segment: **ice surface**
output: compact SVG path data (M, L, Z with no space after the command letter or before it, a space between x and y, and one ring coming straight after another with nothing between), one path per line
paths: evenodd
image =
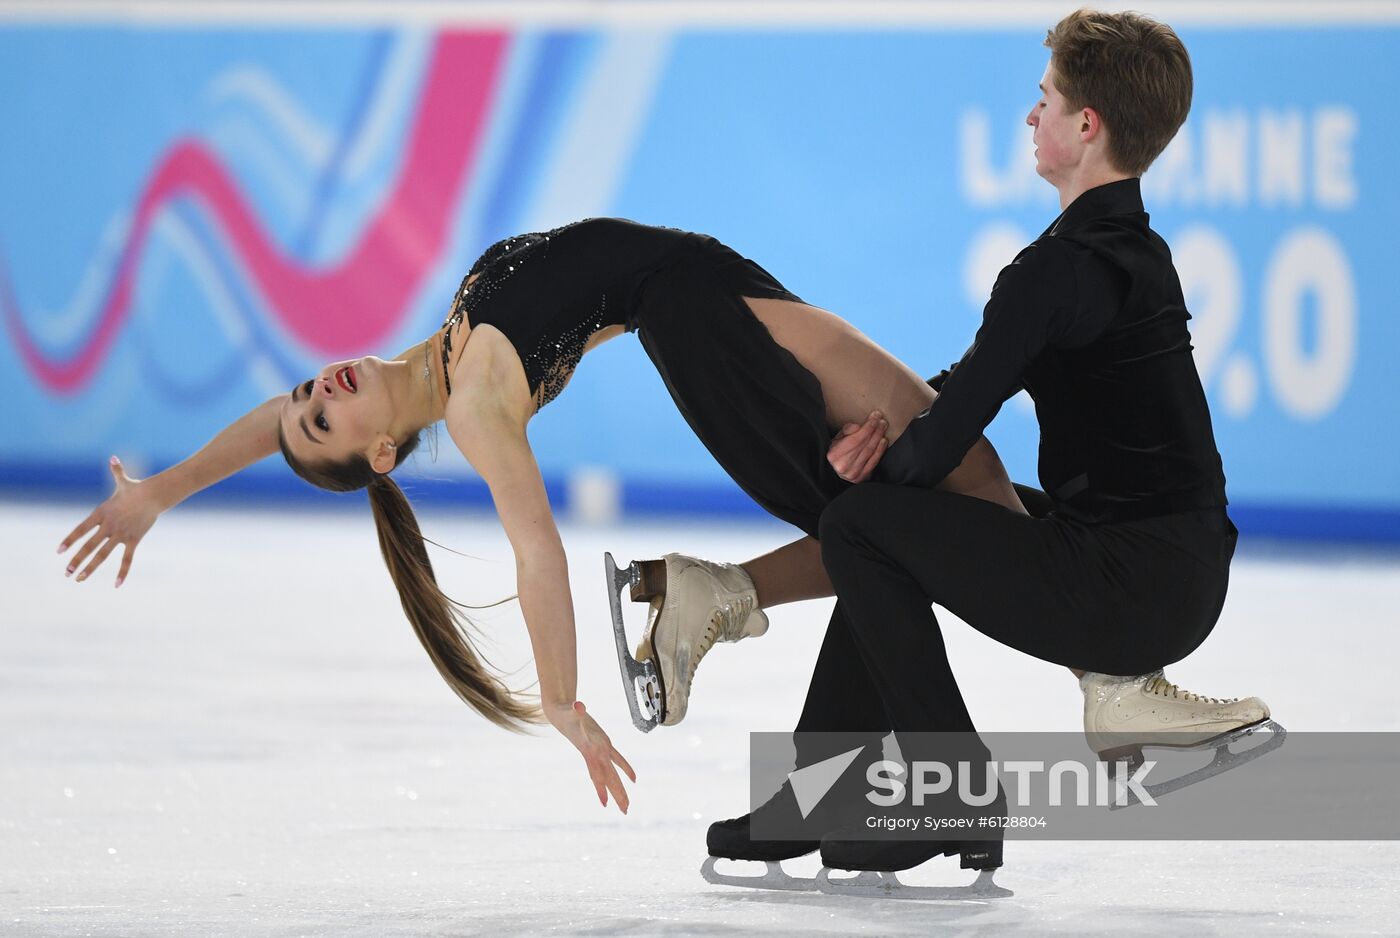
M621 562L674 549L737 561L782 543L788 528L718 523L563 529L579 621L580 695L639 773L629 816L598 806L578 755L559 737L520 738L492 727L455 700L416 644L380 562L367 510L328 514L182 509L161 520L142 546L129 582L114 592L115 558L89 583L66 582L54 546L87 507L0 504L0 935L837 934L1398 934L1400 845L1392 843L1010 843L998 881L1017 895L994 904L919 904L729 890L700 880L706 824L747 810L747 731L788 729L795 721L829 605L822 601L776 609L768 637L716 649L701 668L686 723L643 736L630 727L612 648L600 555L610 549ZM1399 730L1393 664L1400 656L1400 560L1393 555L1268 555L1244 550L1221 622L1204 647L1168 673L1183 686L1211 695L1261 694L1290 730ZM1074 729L1081 696L1068 672L1017 655L945 615L945 638L970 707L983 729ZM460 600L485 604L512 592L513 561L494 521L427 510L426 534L472 557L433 552L443 582ZM517 605L480 613L495 659L532 675ZM943 860L910 877L951 884L970 878Z

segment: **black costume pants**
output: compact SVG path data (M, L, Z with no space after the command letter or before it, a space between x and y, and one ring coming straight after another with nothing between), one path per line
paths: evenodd
M1027 516L978 499L927 489L865 483L839 496L822 516L819 530L824 561L837 593L839 615L830 623L798 730L846 729L851 719L877 720L869 700L880 700L887 723L873 728L900 731L970 731L974 729L949 663L932 603L942 606L988 637L1051 663L1121 676L1145 673L1184 658L1208 636L1223 606L1237 533L1223 509L1202 510L1130 522L1090 525L1055 514ZM1044 510L1048 503L1023 492L1031 511Z
M753 313L743 297L772 298L801 302L762 268L715 241L707 247L677 259L645 280L629 321L687 423L728 475L766 511L816 537L821 514L835 497L850 487L832 468L826 458L831 439L820 382L792 354L775 342L764 324Z

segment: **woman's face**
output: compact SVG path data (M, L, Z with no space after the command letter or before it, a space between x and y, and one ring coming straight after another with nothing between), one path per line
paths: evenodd
M327 364L316 376L294 388L290 399L284 406L281 416L283 436L294 456L303 464L342 463L356 453L363 454L372 464L384 441L393 442L389 433L394 412L385 362L375 356Z

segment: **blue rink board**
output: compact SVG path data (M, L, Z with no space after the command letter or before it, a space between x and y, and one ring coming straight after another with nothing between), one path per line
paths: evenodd
M394 198L407 167L450 198L444 228L414 232L420 264L400 306L370 312L384 319L376 346L342 354L392 354L434 328L463 269L495 238L588 215L616 215L712 233L764 265L801 297L842 314L921 373L932 374L962 354L996 269L1055 216L1053 194L1028 166L1029 132L1021 123L1046 60L1038 30L732 31L655 32L528 28L495 33L397 29L119 28L28 25L0 27L0 317L0 387L9 407L0 427L0 490L17 497L57 493L86 499L101 491L109 452L150 468L166 465L201 445L219 426L320 367L334 343L339 305L328 303L318 336L297 332L299 310L280 301L276 283L340 265L387 209L412 210ZM1247 536L1400 542L1400 409L1391 378L1400 343L1400 253L1391 227L1400 210L1392 157L1400 148L1389 90L1400 85L1400 31L1394 28L1262 29L1184 28L1195 66L1196 102L1183 133L1143 181L1154 225L1172 244L1194 317L1193 332L1237 521ZM589 355L565 393L531 424L531 442L554 493L577 467L600 467L621 479L624 509L640 512L745 514L754 510L688 431L634 339L623 338ZM434 56L442 49L481 57L476 87L452 87L466 115L472 93L483 99L472 157L456 167L412 162L414 134L450 74ZM230 182L233 204L192 183L160 199L138 244L128 226L178 149L192 142ZM1018 480L1034 481L1036 426L1028 407L1013 399L987 433ZM320 499L270 464L218 488L223 498ZM485 505L479 482L413 482L421 498ZM469 480L461 460L445 452L421 474ZM389 278L399 258L370 252L362 263ZM269 279L257 270L256 251L268 250L283 272ZM234 230L231 203L251 221L253 234Z

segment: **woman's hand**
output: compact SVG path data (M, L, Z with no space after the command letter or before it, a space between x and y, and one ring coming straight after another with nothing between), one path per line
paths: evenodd
M888 441L885 435L888 428L888 422L879 411L874 411L862 425L847 423L833 440L828 452L828 461L843 480L854 483L866 481L876 468L888 447Z
M62 554L87 533L93 531L67 567L66 575L71 576L91 554L91 559L77 576L79 583L89 577L107 558L118 545L124 545L123 555L115 586L119 587L126 577L132 563L136 546L155 521L163 509L140 481L129 478L117 457L112 456L109 465L117 486L115 492L73 529L61 543L57 552Z
M637 777L630 765L612 745L607 735L586 712L584 705L580 700L568 705L545 708L549 721L582 753L601 805L606 807L610 791L621 812L627 814L629 800L621 779L615 767L620 767L634 784Z

